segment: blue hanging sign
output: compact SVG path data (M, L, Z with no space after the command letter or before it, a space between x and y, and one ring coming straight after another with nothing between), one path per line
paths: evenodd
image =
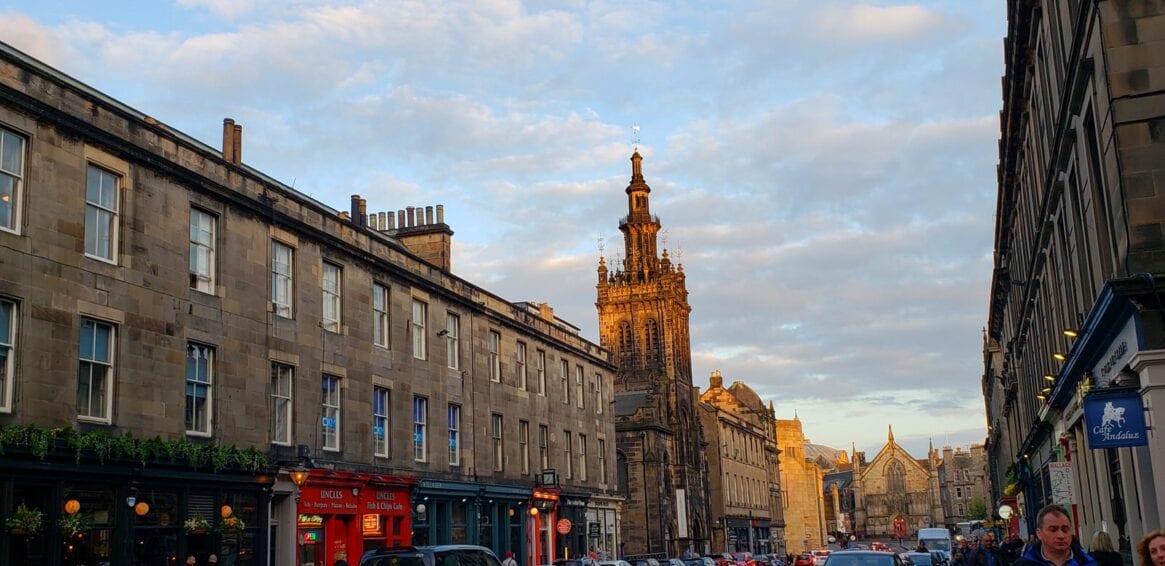
M1088 432L1089 448L1094 449L1139 446L1147 445L1146 426L1144 420L1142 400L1138 392L1132 391L1117 394L1103 393L1090 395L1084 399L1084 415Z

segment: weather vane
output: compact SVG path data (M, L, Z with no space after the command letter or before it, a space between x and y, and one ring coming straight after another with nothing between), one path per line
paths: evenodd
M634 136L633 141L634 147L634 151L638 152L638 147L640 140L639 136L640 128L639 124L633 124L632 129Z
M600 234L597 238L598 251L599 251L600 255L601 257L604 251L604 239L602 235Z

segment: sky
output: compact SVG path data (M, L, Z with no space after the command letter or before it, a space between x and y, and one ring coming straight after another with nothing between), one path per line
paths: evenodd
M222 120L228 116L243 126L243 162L337 210L347 210L352 193L367 198L369 212L442 204L453 235L453 273L510 301L543 301L598 343L595 282L599 256L614 266L624 255L618 220L626 214L631 152L641 152L653 210L663 224L659 245L684 266L689 291L693 382L705 389L712 370L749 385L785 419L797 417L811 442L877 453L892 424L896 441L920 458L929 444L962 446L984 441L986 426L980 381L992 259L1005 9L1003 0L893 2L872 0L641 1L392 0L378 1L232 0L109 1L9 0L0 9L0 40L210 146L221 147Z

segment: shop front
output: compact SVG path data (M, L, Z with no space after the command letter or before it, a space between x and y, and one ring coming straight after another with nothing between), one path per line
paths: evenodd
M564 519L569 522L569 528L562 528L566 533L557 531L558 537L557 551L562 558L573 558L589 554L589 549L587 529L587 508L590 494L574 493L563 491L561 495L559 510L559 522L564 527L568 524L560 522Z
M589 553L593 553L601 560L609 560L621 558L618 554L618 541L620 537L619 526L619 519L621 512L621 498L597 496L591 496L586 512L586 529Z
M411 543L410 506L409 496L411 485L408 480L381 475L321 470L311 470L298 492L296 531L296 563L300 566L332 566L338 559L356 563L364 552L381 547L406 545Z
M548 487L536 487L532 493L531 507L528 512L529 517L526 524L529 542L529 560L522 563L534 566L545 564L551 564L562 554L557 550L556 537L560 521L558 514L560 495L558 488ZM569 523L562 523L569 531ZM553 480L546 485L554 485Z
M418 483L412 508L413 544L419 545L440 544L474 544L491 548L500 558L511 550L520 564L529 556L525 524L532 494L528 487L432 480L423 480Z

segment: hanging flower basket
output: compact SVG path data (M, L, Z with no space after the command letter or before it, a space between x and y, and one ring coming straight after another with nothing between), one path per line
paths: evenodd
M184 530L189 534L204 534L211 529L211 524L204 518L200 515L196 514L186 519L183 524Z
M217 526L219 532L224 534L237 532L246 528L244 521L236 515L232 514L222 519Z
M30 508L21 503L15 510L10 517L5 520L5 526L9 533L13 535L34 536L38 535L42 526L44 513L34 508Z
M58 526L62 534L67 538L71 538L83 532L89 528L81 513L65 514L58 522Z

